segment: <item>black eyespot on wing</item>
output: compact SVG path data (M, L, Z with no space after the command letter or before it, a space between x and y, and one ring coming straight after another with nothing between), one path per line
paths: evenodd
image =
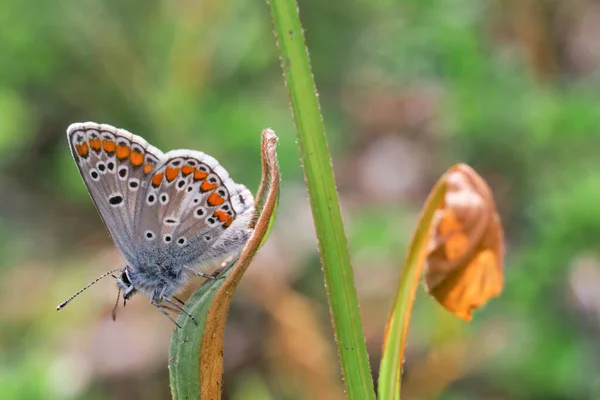
M109 204L116 206L122 203L123 202L123 198L121 195L117 194L118 195L113 195L108 198Z
M171 242L172 238L170 234L169 236L168 234L164 236L164 241L168 243L169 242Z
M114 162L110 161L106 164L108 170L111 171L113 171L115 167L115 166Z
M99 175L97 171L93 170L90 172L91 178L95 180L98 179Z
M100 162L97 165L97 167L99 171L104 172L106 169L106 165L104 163Z
M177 183L177 187L179 188L183 188L183 185L184 187L186 183L185 180L181 180Z
M129 183L129 187L133 189L138 188L139 184L137 181L130 181Z
M127 175L128 171L127 167L122 167L118 169L118 174L121 178L125 178Z
M225 191L221 189L216 192L220 195L218 196L224 197L226 196Z
M240 194L239 197L239 201L244 205L246 204L243 195Z
M145 237L150 240L154 238L154 233L151 231L149 230L145 232Z

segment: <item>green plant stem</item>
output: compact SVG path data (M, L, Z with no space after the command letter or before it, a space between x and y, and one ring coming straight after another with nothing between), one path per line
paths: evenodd
M292 111L297 130L297 137L316 230L335 337L348 400L367 400L375 398L370 368L362 326L351 264L325 132L310 64L298 12L298 6L294 0L267 0L270 10L282 68L290 99Z
M427 255L431 226L435 212L443 200L446 191L445 174L433 188L423 208L403 266L393 307L386 327L382 358L380 366L378 388L378 400L399 400L400 396L402 364L404 359L404 351L407 332L416 292L420 283L421 272Z

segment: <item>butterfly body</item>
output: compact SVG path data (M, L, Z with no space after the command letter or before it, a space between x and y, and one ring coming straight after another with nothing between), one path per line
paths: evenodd
M164 154L140 137L109 125L88 122L72 124L66 131L73 156L92 199L110 235L127 264L117 279L117 285L124 293L125 301L138 291L150 297L152 303L163 312L161 302L173 304L169 299L194 275L206 275L201 271L213 268L242 248L251 233L248 226L253 210L253 197L245 186L234 183L224 168L213 158L201 152L189 150L175 150Z

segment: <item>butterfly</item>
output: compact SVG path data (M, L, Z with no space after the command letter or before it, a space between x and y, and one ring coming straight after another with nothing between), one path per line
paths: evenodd
M76 164L99 215L127 265L107 272L83 288L57 307L59 311L87 288L109 275L115 277L118 291L113 317L122 291L124 304L138 291L148 296L152 304L178 326L167 310L182 312L196 322L182 307L184 303L175 296L185 283L194 276L215 279L201 271L220 264L240 251L249 238L251 231L248 227L254 210L254 201L251 193L244 185L236 184L216 159L199 151L187 150L175 150L165 153L150 145L141 137L109 125L87 122L71 124L67 130L68 141Z

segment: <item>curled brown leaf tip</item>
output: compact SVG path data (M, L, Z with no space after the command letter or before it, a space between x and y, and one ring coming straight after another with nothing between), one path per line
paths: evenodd
M261 182L255 200L255 214L249 226L253 230L237 261L232 268L231 272L214 297L205 319L205 330L200 344L199 359L199 382L201 383L199 399L220 399L222 389L223 357L223 338L225 324L230 302L236 288L244 273L266 237L276 209L279 193L280 177L276 149L278 138L271 129L265 129L262 133L261 151L263 168Z
M433 297L448 310L464 320L471 320L473 310L483 305L492 297L498 296L502 292L504 279L503 266L503 231L490 188L484 180L470 167L464 164L457 164L448 170L444 178L447 186L444 201L435 214L430 243L424 275L426 288Z

